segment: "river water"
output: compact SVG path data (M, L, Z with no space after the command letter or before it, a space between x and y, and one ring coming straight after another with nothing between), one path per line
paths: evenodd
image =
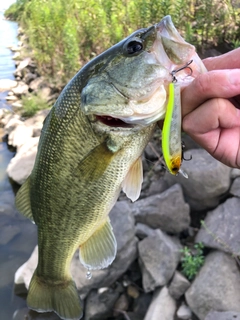
M30 317L26 317L27 312L25 297L16 295L14 291L14 275L18 267L22 265L29 257L33 249L37 242L36 233L36 227L28 220L20 215L16 210L14 203L14 195L13 188L6 173L6 169L9 162L14 155L8 148L6 143L0 140L0 320L21 320L30 319ZM15 69L15 65L12 59L13 54L7 47L13 45L17 45L18 41L17 36L17 23L9 21L3 19L3 10L7 8L14 0L5 0L0 2L0 79L14 79L13 73ZM0 93L0 108L9 108L5 101L6 93ZM4 133L0 130L0 139Z

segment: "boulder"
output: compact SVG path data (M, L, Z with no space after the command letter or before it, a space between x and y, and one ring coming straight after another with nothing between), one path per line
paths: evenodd
M144 318L144 320L153 320L157 319L166 320L174 320L174 316L176 309L176 303L174 299L170 296L167 288L163 287L162 289L158 289L154 294L152 301L146 314Z
M12 89L13 94L17 96L19 96L24 95L28 93L28 89L29 89L28 85L23 82L19 82L17 86L13 88Z
M30 174L33 168L36 156L39 139L39 137L34 137L29 139L28 139L26 143L20 148L19 147L18 152L14 158L12 158L7 168L7 172L9 177L14 181L20 185L22 185Z
M195 242L202 242L205 246L222 250L226 252L232 253L238 255L240 246L240 235L239 231L240 227L240 217L239 213L240 203L240 199L235 197L228 199L222 204L212 211L208 212L203 224L196 237Z
M10 90L18 85L18 82L14 80L6 79L0 79L0 92L2 92Z
M236 312L230 312L232 311L224 312L210 311L204 320L240 320L240 313Z
M139 252L139 264L141 268L142 272L142 279L144 291L147 292L153 291L157 287L166 285L172 277L178 264L180 260L181 253L180 252L181 246L178 239L169 236L165 234L159 230L155 230L155 235L146 238L139 242L138 248Z
M206 257L205 263L189 288L185 294L186 300L190 308L197 316L200 320L204 320L207 315L210 311L229 311L240 312L240 276L237 264L233 257L221 251L214 251Z
M25 126L23 122L22 121L21 125L16 126L14 130L12 130L8 137L8 141L9 145L11 145L17 148L17 149L26 144L30 139L33 135L33 128L31 127Z
M186 151L184 155L187 159L192 156L192 161L183 161L182 168L188 175L188 179L184 178L182 175L174 176L166 172L165 177L167 183L170 186L177 183L181 184L186 201L188 202L193 210L199 211L215 207L219 204L220 198L230 187L230 180L231 168L214 159L208 152L203 149L193 149L189 151Z
M171 187L162 193L148 197L131 204L131 208L137 222L145 224L153 228L159 228L163 231L170 233L176 234L188 228L190 221L190 213L189 205L185 202L183 197L182 188L179 184L176 184Z
M142 240L143 239L149 236L154 236L155 234L155 230L146 225L141 223L137 223L135 227L136 236L140 239Z
M190 283L180 272L176 271L172 280L169 287L169 293L174 299L178 300L186 291L190 286Z

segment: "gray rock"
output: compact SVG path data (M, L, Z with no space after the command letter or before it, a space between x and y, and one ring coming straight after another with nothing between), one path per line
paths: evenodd
M149 196L162 193L163 192L168 189L168 186L165 180L161 176L160 179L157 175L157 179L152 180L150 184L148 192L148 196Z
M205 263L196 277L191 286L185 294L186 300L191 310L197 315L200 320L204 320L207 315L210 311L231 311L240 312L240 277L238 267L234 259L229 255L220 251L216 251L209 254L206 258Z
M177 315L179 319L187 320L191 320L192 314L192 313L189 307L187 306L185 305L187 304L182 303L182 304L177 311Z
M113 311L113 307L115 303L119 296L119 293L111 289L106 289L103 293L99 294L96 290L92 290L86 299L85 312L84 320L101 320L106 318L112 315Z
M17 81L8 79L0 79L0 92L8 91L9 90L17 86L18 82L17 84Z
M190 283L180 272L176 271L172 280L169 287L169 293L174 299L178 300L186 291L190 286Z
M23 124L24 123L20 120L20 116L15 114L10 114L7 116L5 116L5 118L1 120L1 122L4 126L4 133L8 135L18 126Z
M18 226L14 225L5 225L3 229L1 230L0 237L0 245L4 245L11 241L16 235L20 233L20 230Z
M204 320L240 320L240 313L228 311L229 312L223 312L211 311Z
M21 71L22 70L28 66L31 61L31 58L27 57L29 58L26 58L19 63L15 72L14 71L14 75L16 71L17 72Z
M168 290L166 287L161 288L163 289L158 289L154 294L152 301L146 314L144 318L144 320L153 320L157 319L166 320L173 320L176 309L176 303L174 299L169 295Z
M240 199L235 197L227 200L222 204L218 206L215 210L208 212L203 225L198 233L196 237L196 242L202 242L205 246L222 250L228 252L233 253L238 255L240 251L240 236L239 232L240 226L240 217L239 213L240 203Z
M184 195L191 208L197 211L203 210L217 206L221 195L225 193L230 188L230 178L231 168L228 167L215 159L203 149L193 149L184 153L186 158L188 158L192 155L192 161L183 161L182 168L188 175L188 179L184 178L182 175L174 176L168 173L165 174L165 178L169 186L178 183L182 185Z
M240 177L237 177L233 182L231 186L229 194L230 193L232 195L240 198Z
M180 252L181 246L178 239L169 236L165 234L159 230L156 230L154 236L148 237L143 240L139 242L138 248L139 252L139 263L142 271L143 277L143 287L146 293L152 291L157 287L166 285L172 277L177 266L179 262L181 253Z
M21 146L26 144L28 141L33 135L33 128L31 127L25 126L23 122L21 123L23 124L16 126L17 127L13 130L12 130L8 137L8 143L13 146L17 148L21 147Z
M28 139L26 143L18 149L18 151L15 157L11 159L11 160L7 168L7 172L9 177L20 185L24 183L31 172L33 168L36 156L39 139L39 137L35 137Z
M238 177L240 177L240 169L236 168L233 168L231 171L231 178L234 179Z
M131 208L137 222L143 223L153 228L159 228L165 232L174 233L178 233L188 228L190 223L189 206L184 200L181 187L178 183L164 192L160 194L151 196L131 204Z
M18 85L16 87L12 88L12 91L14 95L19 96L23 95L28 93L29 86L23 82L18 82Z
M31 82L29 85L29 89L32 91L38 91L38 90L43 88L47 86L46 81L41 77L39 77L37 78L32 81Z
M146 225L141 223L137 223L135 227L136 236L140 239L142 240L143 239L149 236L154 236L155 234L155 230Z

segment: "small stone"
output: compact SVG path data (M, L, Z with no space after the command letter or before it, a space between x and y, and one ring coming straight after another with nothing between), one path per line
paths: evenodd
M12 92L15 94L13 95L20 96L28 93L28 89L29 89L28 85L23 82L18 82L18 83L17 87L12 88Z
M155 231L155 236L148 237L139 242L138 248L139 250L139 264L142 271L142 279L144 291L147 292L153 291L157 287L166 285L172 277L178 264L180 260L181 253L180 252L181 246L178 239L169 236L158 230Z
M185 305L187 304L182 303L182 304L179 308L177 312L177 315L179 319L187 320L191 320L192 314L192 313L189 307L187 306Z
M85 311L85 315L84 320L99 320L104 319L112 315L114 305L119 296L119 293L111 289L110 289L106 291L99 295L96 290L92 290L88 296L86 300Z
M154 236L155 234L155 230L146 225L142 223L137 223L135 227L136 236L140 239L142 240L143 239L149 236Z
M163 231L175 234L179 233L188 228L190 221L190 211L189 206L184 200L181 186L178 184L173 185L173 186L162 193L148 197L131 204L131 208L137 222L145 224L153 228L159 228Z
M176 309L176 303L174 299L169 295L168 290L166 287L161 288L163 289L158 289L154 294L152 301L146 314L144 318L144 320L151 320L155 319L168 320L174 320L174 316Z
M127 295L123 293L124 294L121 294L119 298L116 301L113 308L114 310L114 315L120 314L119 313L119 311L127 311L129 306L129 301Z
M219 249L224 251L238 255L240 251L240 235L239 231L240 227L240 217L239 213L240 203L240 199L236 197L228 199L222 204L212 211L208 212L203 224L196 237L195 242L201 242L207 247Z
M135 286L131 285L130 284L127 288L127 294L131 297L135 299L136 299L138 298L140 293L139 292L139 291Z
M172 280L169 287L169 293L174 299L178 300L186 291L190 286L190 283L180 272L176 271Z

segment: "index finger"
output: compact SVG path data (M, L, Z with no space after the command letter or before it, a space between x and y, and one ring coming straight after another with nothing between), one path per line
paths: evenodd
M203 62L206 67L209 71L213 70L226 69L231 69L240 68L240 48L238 48L234 50L222 55L215 57L208 58L203 60Z
M195 109L203 103L208 100L212 98L225 98L229 99L240 94L240 69L232 69L228 70L216 70L201 74L189 85L183 89L182 94L182 113L183 117Z

